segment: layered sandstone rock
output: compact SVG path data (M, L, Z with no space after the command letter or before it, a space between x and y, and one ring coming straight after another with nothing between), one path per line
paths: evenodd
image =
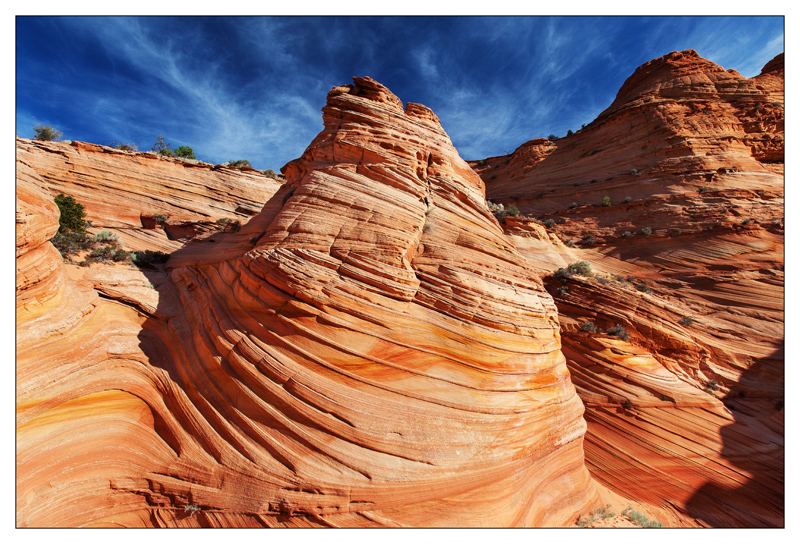
M301 157L282 168L288 180L241 230L195 240L172 254L166 268L145 273L92 270L74 284L95 294L95 308L61 336L33 337L18 345L17 520L24 526L441 526L572 525L580 514L599 505L599 495L583 463L583 410L562 356L556 307L533 269L506 238L484 203L484 184L456 152L432 111L418 104L406 104L370 78L354 78L354 84L333 88L323 111L324 129Z
M104 146L75 141L70 143L52 142L16 138L17 168L31 168L39 177L38 187L53 197L60 193L71 195L86 208L91 232L109 230L118 234L123 245L130 249L147 249L170 252L182 246L188 239L211 234L219 230L217 220L245 221L256 214L281 185L280 181L250 168L237 168L158 156L154 153L121 151Z
M543 277L558 306L564 351L576 387L587 408L587 466L598 481L632 500L641 500L661 510L660 518L674 525L767 526L783 525L783 69L782 54L767 65L758 77L749 80L699 57L694 51L675 52L641 66L626 82L612 105L584 129L559 141L532 140L510 155L473 164L486 181L488 197L507 204L514 202L528 215L505 219L505 232ZM591 277L552 278L553 270L586 259L595 272ZM631 334L628 342L602 333L617 324ZM586 332L587 322L595 325L597 332ZM604 196L610 196L610 206L600 204Z

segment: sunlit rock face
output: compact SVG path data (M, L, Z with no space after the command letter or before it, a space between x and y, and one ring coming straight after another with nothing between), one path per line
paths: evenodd
M241 230L193 242L173 253L165 269L144 273L156 296L146 296L132 286L142 279L95 271L74 284L91 300L91 309L62 336L43 336L18 345L17 511L20 526L571 526L579 514L598 505L598 494L583 461L584 408L574 389L563 357L556 306L535 272L507 238L485 205L483 182L458 155L434 113L422 105L403 103L382 85L368 78L354 78L354 84L333 88L323 111L324 128L301 157L281 169L288 180Z
M769 62L758 77L747 79L688 51L672 53L643 65L626 81L613 103L595 120L573 135L555 140L533 139L507 157L495 157L473 164L487 184L487 196L505 204L516 203L527 217L506 218L503 230L544 279L558 306L564 352L577 390L585 404L588 427L585 445L588 467L597 481L630 499L642 501L662 510L658 518L673 525L774 526L783 525L784 415L784 301L783 54ZM596 274L591 277L574 276L563 282L551 275L556 269L586 259ZM628 342L604 332L618 323L631 334Z
M211 234L217 230L216 223L219 219L244 222L258 213L265 202L282 184L277 180L251 168L238 168L159 156L154 153L121 151L105 146L82 142L53 142L16 138L16 156L18 169L31 169L38 177L37 187L52 198L60 193L72 196L86 208L86 218L93 227L92 233L103 229L116 233L127 249L150 249L169 253L180 247L190 239Z

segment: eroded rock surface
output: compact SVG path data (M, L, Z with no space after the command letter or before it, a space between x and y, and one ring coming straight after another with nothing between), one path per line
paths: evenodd
M558 316L553 301L535 272L504 235L485 205L483 182L458 155L433 112L420 104L406 104L370 78L354 78L354 84L333 88L323 111L324 129L304 153L282 169L288 182L268 199L261 212L236 232L222 232L174 251L165 268L145 273L147 282L123 273L90 271L73 283L92 295L92 310L62 334L25 339L18 347L17 486L19 524L27 526L564 526L600 503L598 493L583 462L584 409L571 382L561 350ZM19 314L23 329L30 316Z
M122 151L99 145L75 141L67 143L16 138L17 170L30 169L40 178L37 186L52 198L61 192L70 195L85 206L91 232L107 230L118 234L123 245L130 249L149 249L169 253L185 244L190 239L209 235L219 230L217 220L244 222L259 212L264 203L282 185L279 181L251 168L237 168L158 156L154 153Z
M507 157L490 158L474 165L487 183L487 196L505 204L516 203L524 215L505 219L504 231L545 280L558 305L563 348L575 384L587 410L586 462L597 481L631 500L641 500L663 511L657 517L671 525L776 526L783 525L784 249L783 222L783 58L780 54L752 80L713 64L691 51L675 52L643 65L626 81L613 104L580 132L554 141L532 140ZM590 262L594 275L557 279L551 275L556 269L581 260ZM618 324L631 334L627 341L604 333Z

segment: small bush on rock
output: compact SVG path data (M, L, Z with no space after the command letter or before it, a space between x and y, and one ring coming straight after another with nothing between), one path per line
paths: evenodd
M33 127L34 133L34 139L38 140L47 141L59 141L63 133L59 131L48 125L37 124Z
M71 232L82 234L86 234L86 224L85 217L86 215L84 207L71 196L60 193L54 200L58 207L60 212L59 225L59 233L64 234Z
M235 167L252 167L250 162L247 160L242 160L244 159L240 160L232 160L228 161L225 165Z
M146 250L144 251L136 251L130 254L131 261L138 267L143 268L155 268L151 265L154 263L165 263L169 259L169 255L159 251Z
M118 150L133 152L138 152L138 147L132 144L116 142L112 142L108 144L108 147Z
M64 258L90 248L94 245L91 239L86 234L74 232L68 232L66 233L57 233L51 240L52 243Z
M174 150L174 156L181 158L188 159L196 160L196 156L195 156L191 147L185 146L181 146Z
M612 205L612 204L611 200L609 196L604 196L602 200L601 205L604 207L608 207Z
M641 527L646 528L659 528L663 527L661 523L655 520L649 521L644 515L637 511L632 509L632 508L629 504L628 508L621 513L622 515L627 517L635 524Z
M108 231L102 231L94 236L94 242L101 243L117 243L119 239L119 235L115 233Z
M630 334L622 325L618 324L613 327L609 328L606 332L606 334L617 337L624 341L628 341L630 337Z
M165 142L165 138L161 135L155 135L156 139L155 144L151 148L152 151L161 156L166 156L170 157L174 155L174 154L169 144Z
M595 333L597 330L596 326L593 322L589 321L585 321L580 329L584 332Z
M589 262L584 260L569 264L567 270L572 273L588 277L592 275L592 271L591 266Z

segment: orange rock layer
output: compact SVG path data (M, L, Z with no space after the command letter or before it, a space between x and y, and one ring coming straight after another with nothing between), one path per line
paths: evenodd
M16 138L18 177L26 177L23 169L35 171L38 176L37 187L53 197L60 193L68 194L85 206L91 232L109 230L118 234L123 245L130 249L148 249L169 252L179 248L189 239L199 236L207 236L219 230L216 221L221 219L245 221L259 212L264 203L282 185L279 181L251 168L237 168L160 156L147 152L129 152L82 142L61 143Z
M783 367L784 318L783 163L783 62L781 54L751 81L686 51L672 53L641 66L622 87L614 103L584 130L556 141L533 140L506 158L491 158L475 166L486 181L488 197L507 204L515 202L527 216L505 219L504 231L544 278L559 310L563 348L573 380L587 409L586 463L596 480L621 495L661 509L660 518L674 525L746 526L782 526L784 486ZM574 276L560 281L549 274L579 259L592 263L592 277ZM618 324L632 335L628 342L601 332ZM582 331L588 322L595 325L597 332ZM610 196L610 205L601 205L602 196Z

